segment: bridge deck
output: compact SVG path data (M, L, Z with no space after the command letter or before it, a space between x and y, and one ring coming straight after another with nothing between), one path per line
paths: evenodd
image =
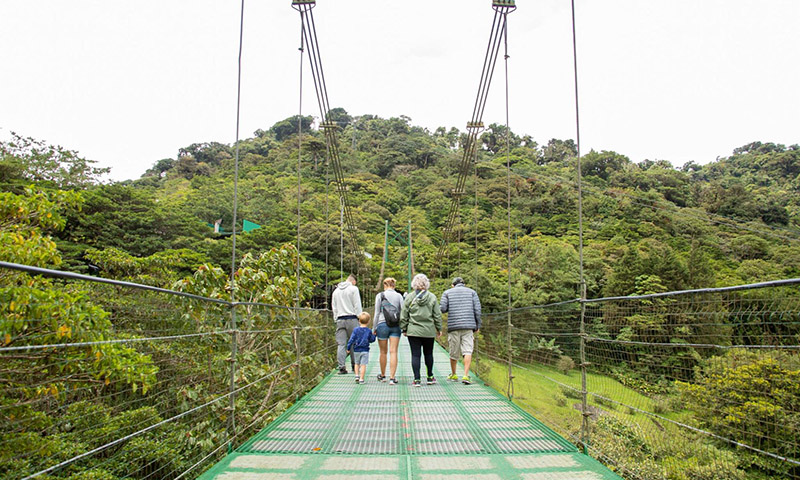
M574 446L492 389L479 382L469 385L448 382L449 358L443 349L435 347L435 374L440 383L415 388L410 385L412 377L407 342L403 337L400 346L398 372L399 384L394 386L375 380L379 371L377 343L372 347L365 385L356 385L352 374L344 375L331 374L318 386L272 423L202 476L201 480L309 479L322 480L458 479L483 480L515 479L524 480L599 480L620 478L595 460L578 452Z

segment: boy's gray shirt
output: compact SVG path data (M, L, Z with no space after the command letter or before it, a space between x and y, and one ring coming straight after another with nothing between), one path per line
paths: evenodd
M481 306L480 301L476 292L462 284L458 284L452 288L445 291L442 295L440 303L440 308L442 313L448 313L447 328L448 332L458 330L479 330L481 327Z

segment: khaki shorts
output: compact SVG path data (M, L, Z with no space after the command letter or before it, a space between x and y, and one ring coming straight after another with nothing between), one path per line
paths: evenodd
M474 336L472 330L457 330L448 332L448 343L450 359L456 360L460 360L462 355L472 355L474 347Z

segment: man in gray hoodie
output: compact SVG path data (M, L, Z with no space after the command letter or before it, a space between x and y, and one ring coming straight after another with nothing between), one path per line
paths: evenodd
M457 381L456 368L458 361L463 354L464 365L464 374L461 380L465 384L471 384L469 373L474 345L474 334L481 329L481 305L477 293L473 290L465 286L464 281L461 277L455 277L452 283L452 288L444 292L441 297L440 308L442 313L448 313L447 325L451 370L448 380Z
M356 285L357 282L355 276L351 274L346 281L340 283L334 291L332 295L332 300L331 304L333 313L333 317L336 323L337 359L340 374L346 374L345 361L347 357L346 345L353 331L358 325L358 316L362 311L362 305L360 297L360 293ZM351 355L351 367L354 361Z

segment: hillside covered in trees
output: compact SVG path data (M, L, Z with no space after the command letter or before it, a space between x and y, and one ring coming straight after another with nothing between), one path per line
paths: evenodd
M83 452L101 446L117 435L183 415L204 402L215 407L197 422L169 423L168 432L153 431L62 470L50 478L169 478L192 467L192 452L225 443L229 413L216 402L229 387L230 345L221 334L229 312L210 314L207 307L121 292L113 287L63 282L0 270L0 320L4 365L0 370L0 443L0 476L21 477ZM431 288L439 294L457 274L479 291L485 311L505 311L509 278L514 308L576 299L579 285L576 144L554 138L541 145L529 135L510 133L511 152L507 152L505 127L491 124L482 134L474 171L468 176L456 229L443 265L434 265L458 175L466 133L450 127L430 131L413 125L409 118L353 117L335 108L344 176L366 269L359 284L368 300L380 271L386 220L397 230L412 225L416 271L438 271ZM100 181L105 171L71 150L17 134L0 145L0 261L64 270L170 288L229 302L236 146L214 142L196 143L180 149L175 158L157 160L140 179L111 183ZM736 285L800 276L800 147L753 142L710 164L673 166L665 159L633 163L622 153L593 150L582 157L585 269L589 298ZM292 306L296 293L303 305L322 307L327 288L357 265L350 251L340 252L339 200L326 159L326 139L309 118L290 117L240 142L236 238L238 300ZM666 350L663 359L634 341L628 356L645 360L598 365L597 377L641 398L642 406L742 443L766 441L761 447L789 457L798 418L797 356L790 352L690 351L684 356ZM254 331L284 332L238 336L242 378L275 378L236 400L236 422L257 428L284 410L303 388L313 387L332 358L320 353L328 336L314 336L303 361L307 371L288 369L299 355L291 333L299 319L286 311L247 307L240 318ZM694 439L661 445L606 416L597 423L596 445L623 445L608 451L608 462L643 466L636 478L660 479L763 478L793 468L698 439L712 454L696 456ZM659 331L655 315L609 316L598 317L591 327L594 335L623 342L649 335L661 342L679 342L693 331L688 325ZM574 341L533 336L514 347L524 363L541 356L564 363L563 383L574 366ZM790 298L774 298L771 303L790 313L771 338L754 315L752 342L795 346L800 338ZM385 274L405 280L406 246L391 245ZM185 343L128 343L117 338L142 339L154 335L188 335ZM757 390L766 379L772 382L755 403L736 404L737 392ZM504 358L505 336L487 334L481 344ZM576 412L567 402L568 389L554 399L565 419ZM737 406L728 417L714 416L721 401ZM36 354L17 355L18 345L40 347ZM50 347L87 342L82 352ZM665 365L687 365L676 378ZM511 184L510 237L506 204ZM242 232L244 219L261 227ZM721 344L735 342L725 328ZM745 429L735 422L739 417L751 420ZM771 315L772 307L758 307L760 313Z
M677 168L664 159L632 163L622 152L592 151L583 156L585 255L589 297L599 297L740 284L800 276L800 147L753 142L706 166L690 162ZM75 152L18 136L3 145L0 179L6 191L19 194L28 183L44 189L81 190L79 208L66 209L64 229L53 233L67 269L106 276L133 276L121 266L156 258L167 262L175 275L153 280L167 285L205 261L229 269L232 239L208 226L220 218L223 232L232 230L235 147L213 141L182 147L175 158L157 160L140 179L108 184L98 182L102 172ZM441 127L432 132L414 125L407 116L385 119L370 115L351 117L342 109L333 110L340 127L340 151L362 249L370 255L368 276L375 282L382 257L384 220L398 229L412 222L416 270L430 273L447 215L466 132ZM576 298L578 285L576 154L574 141L553 139L541 144L528 135L511 133L512 296L515 307ZM478 248L478 286L489 308L503 309L507 269L505 128L492 124L482 133L476 169L467 181L456 235L434 288L444 288L449 276L459 274L474 284L476 243ZM259 224L261 228L237 236L237 252L256 254L285 243L295 243L297 234L297 117L291 117L240 142L238 218ZM334 188L325 189L332 176L326 165L326 141L307 116L303 121L300 198L300 249L313 264L312 277L320 295L325 276L324 261L329 259L331 283L339 280L339 202ZM405 279L406 249L398 246L390 250L387 273ZM354 268L352 257L345 257L344 271Z

